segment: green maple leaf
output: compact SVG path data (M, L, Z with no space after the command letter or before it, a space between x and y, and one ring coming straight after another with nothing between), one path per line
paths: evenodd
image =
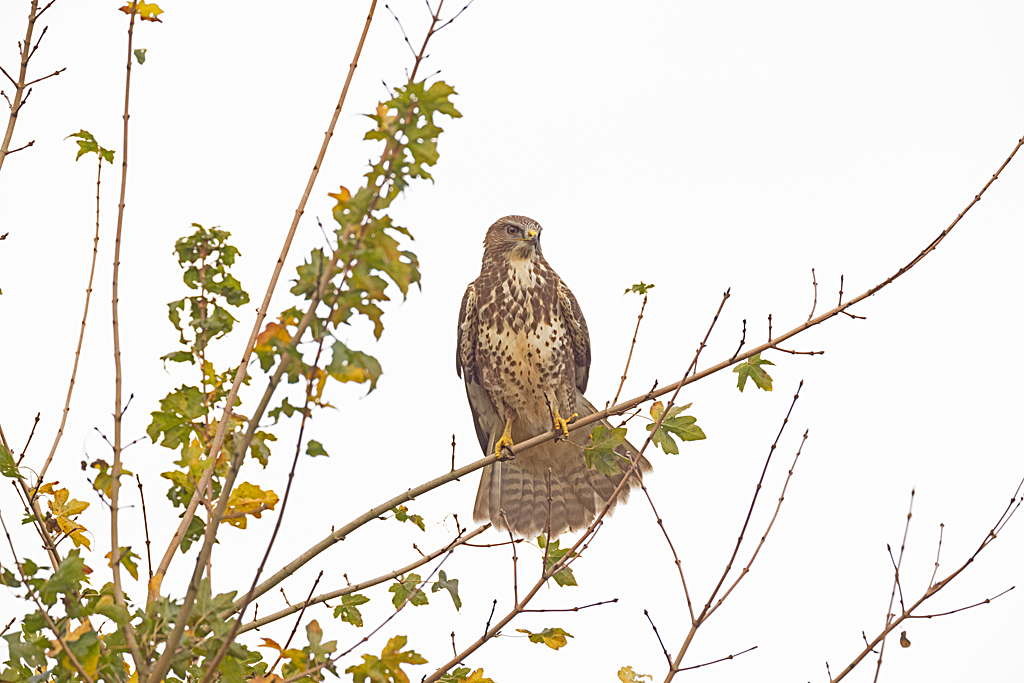
M607 476L614 476L620 474L620 460L626 460L614 452L625 441L626 431L625 426L609 430L605 425L599 424L591 431L591 443L584 450L587 467L595 469Z
M431 591L433 593L443 590L447 590L450 594L457 610L461 610L462 602L459 596L458 591L459 579L448 579L444 570L439 570L439 580L432 584Z
M687 404L683 406L675 406L669 409L659 427L652 435L652 441L666 453L673 454L678 454L679 450L675 438L685 441L704 440L706 436L701 428L695 424L696 418L692 416L681 415L682 411L689 409L692 404ZM656 401L649 410L654 422L646 426L647 431L652 431L657 421L664 411L664 404L660 401Z
M358 594L349 594L342 596L342 603L335 608L334 613L335 618L340 618L344 621L359 627L363 627L363 621L362 616L357 606L369 602L369 598Z
M397 609L401 609L407 602L415 606L419 606L428 604L428 599L425 593L421 590L416 590L423 579L418 574L410 573L404 578L400 578L389 588L389 592L394 593L392 601Z
M559 547L561 540L556 540L548 542L542 534L537 540L539 546L543 549L547 546L547 561L545 567L545 572L549 569L569 552L568 548L563 549ZM578 586L571 567L564 567L557 572L552 577L559 586ZM574 552L572 556L576 556Z
M741 393L744 389L747 378L752 380L757 387L765 391L772 391L772 377L760 366L767 365L776 365L770 361L761 359L760 354L756 354L733 368L733 372L738 373L738 387Z

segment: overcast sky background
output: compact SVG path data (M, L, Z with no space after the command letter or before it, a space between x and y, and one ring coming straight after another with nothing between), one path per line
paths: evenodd
M733 291L701 361L702 368L732 356L745 318L748 345L766 339L768 313L780 332L807 319L816 269L819 313L837 302L840 274L850 297L881 281L911 259L960 213L1024 135L1022 4L1013 2L550 3L480 0L432 40L421 75L440 70L465 118L443 124L435 183L415 182L391 213L415 234L423 288L386 306L384 339L375 343L364 320L340 333L345 343L376 355L385 369L377 391L333 385L328 398L339 410L319 412L307 430L332 456L303 460L268 574L364 510L449 469L453 432L459 465L481 457L453 358L456 320L464 286L477 276L486 226L507 213L527 214L544 225L543 253L580 299L594 346L588 398L601 406L615 394L641 301L621 291L636 281L654 282L623 397L680 379L727 287ZM695 603L706 599L728 559L769 448L801 378L806 383L774 459L739 560L745 563L769 519L803 430L811 430L781 513L749 576L698 634L683 665L694 665L758 646L737 659L683 674L689 681L823 681L846 666L883 624L893 577L886 544L899 549L911 490L917 492L901 580L907 601L920 597L934 568L939 523L945 524L940 577L961 564L983 540L1024 474L1016 345L1024 334L1020 317L1024 159L1016 159L938 250L906 276L854 310L868 320L834 319L787 344L825 356L770 355L775 392L736 391L734 373L718 373L682 392L709 438L673 456L652 452L651 494L679 552ZM365 18L368 2L188 3L166 0L162 23L136 26L136 47L148 49L146 64L133 66L128 189L121 268L121 322L125 394L135 394L125 422L126 441L141 437L161 396L197 376L190 366L164 368L158 357L177 348L164 304L187 295L171 247L196 222L229 230L242 255L235 272L255 301L240 312L237 335L213 347L220 367L236 363L328 122ZM103 171L100 261L71 417L50 475L93 504L81 520L94 535L94 584L103 584L108 517L79 468L80 461L111 457L95 428L111 433L113 397L109 287L119 177L127 18L111 3L59 1L43 17L50 29L30 68L35 77L66 66L64 74L37 85L19 120L14 145L36 144L6 159L0 177L0 310L5 321L0 419L11 446L21 451L36 412L42 416L24 464L41 467L58 425L77 337L93 235L96 164L63 137L84 127L118 155ZM673 655L689 628L681 586L652 511L641 495L618 510L574 568L580 587L542 589L533 607L565 608L618 598L620 602L575 613L522 614L506 631L560 626L575 637L558 652L516 637L499 637L466 661L500 683L536 680L612 681L622 665L662 680L667 664L642 610L648 609ZM905 626L913 647L887 646L882 680L1012 680L1024 667L1020 588L989 605ZM413 63L394 18L379 4L354 83L284 272L324 242L315 217L331 228L329 191L355 187L380 145L361 141L369 113ZM452 511L467 524L479 476L475 474L409 504L427 523L427 533L393 521L372 523L331 549L283 585L290 601L303 598L321 568L320 593L400 567L452 537ZM461 581L462 613L442 594L401 614L339 666L342 670L399 633L434 666L451 657L450 631L461 649L481 635L494 597L499 618L512 604L511 556L506 548L459 550L443 567ZM1018 520L921 613L947 612L991 597L1024 579L1024 518ZM277 513L237 530L225 527L214 557L214 592L247 587ZM159 556L176 520L158 475L178 456L143 439L126 453L125 467L144 476L154 555ZM391 596L384 585L367 591L366 630L335 621L323 605L308 611L345 650L389 614ZM283 423L269 469L249 463L241 478L282 492L298 425ZM12 71L29 2L9 0L0 7L0 63ZM145 554L135 485L124 488L123 543ZM422 2L391 3L417 47L430 19ZM178 556L163 586L181 596L195 560ZM541 554L521 545L519 588L536 580ZM20 555L43 556L28 526L14 535ZM20 517L17 500L9 488L0 494L8 526ZM257 371L240 412L249 414L265 381ZM261 615L285 605L276 590L258 602ZM258 633L284 641L292 619ZM283 281L271 311L293 305ZM23 609L4 589L0 615ZM871 680L873 656L849 680ZM635 444L646 434L639 419L629 423ZM145 587L128 580L125 590L141 601Z

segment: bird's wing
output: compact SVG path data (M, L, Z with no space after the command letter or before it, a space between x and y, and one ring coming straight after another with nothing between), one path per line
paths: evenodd
M581 393L585 393L588 382L591 359L591 348L588 328L582 311L575 297L565 283L559 280L558 285L558 301L561 312L568 324L569 332L574 349L576 370L575 375L577 388Z
M476 350L479 322L476 309L476 292L474 282L467 287L460 309L457 333L456 364L457 374L464 379L468 401L471 409L475 429L481 449L485 455L490 453L490 442L493 425L499 419L486 392L480 383L480 375L476 363Z

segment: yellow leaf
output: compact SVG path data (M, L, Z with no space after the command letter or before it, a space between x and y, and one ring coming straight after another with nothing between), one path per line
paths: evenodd
M156 3L137 2L133 1L119 9L129 15L134 9L139 17L143 20L162 23L162 21L156 16L164 12Z
M496 683L490 678L485 678L483 675L483 668L479 668L470 675L465 681L465 683Z
M53 482L47 483L39 487L36 492L36 495L48 494L53 495L55 492L54 486L60 483L58 480Z
M156 573L149 581L148 586L149 594L154 596L159 594L159 591L161 586L163 575L162 573Z
M76 499L69 499L69 493L68 489L64 488L53 492L54 501L48 503L50 509L55 517L70 516L79 514L89 507L90 504Z
M273 510L279 499L276 493L271 490L264 491L257 486L248 482L244 482L233 490L229 498L228 507L224 517L223 522L242 529L247 527L247 514L259 519L264 510Z
M629 666L623 667L618 671L618 678L623 683L643 683L641 679L648 679L653 680L653 676L646 674L638 674L633 671L632 667Z

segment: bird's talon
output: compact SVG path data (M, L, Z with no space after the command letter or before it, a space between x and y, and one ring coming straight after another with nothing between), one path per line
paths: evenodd
M512 460L515 456L511 449L514 444L511 435L511 429L512 419L508 419L506 423L503 433L495 445L495 454L499 460Z
M515 459L515 454L509 446L502 444L499 450L498 455L500 461L511 461Z
M554 430L560 434L556 435L555 440L558 441L567 440L569 437L569 432L568 425L573 422L578 418L578 414L574 413L568 420L562 419L556 409L554 419Z

